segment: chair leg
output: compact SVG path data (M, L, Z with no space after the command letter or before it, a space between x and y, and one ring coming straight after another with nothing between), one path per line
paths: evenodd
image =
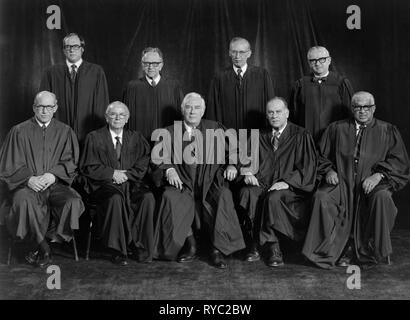
M92 225L92 221L90 221L89 231L88 234L87 241L86 256L85 258L88 262L89 258L90 249L91 241L91 235Z
M77 247L75 237L73 233L73 238L72 238L74 253L75 261L79 261Z
M8 250L7 263L8 267L11 263L12 251L13 243L10 241Z
M387 257L387 264L390 265L391 265L391 259L389 254Z

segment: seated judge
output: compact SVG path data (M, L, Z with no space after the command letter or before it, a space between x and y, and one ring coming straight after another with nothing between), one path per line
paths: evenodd
M237 215L227 181L231 181L237 176L237 169L232 165L227 165L212 157L205 160L205 156L216 154L208 151L212 148L212 141L207 141L206 130L224 129L220 123L204 119L205 105L204 99L198 93L189 93L183 99L181 109L183 116L183 122L176 122L174 126L167 127L165 131L169 136L169 143L162 144L162 151L155 146L152 153L152 161L162 173L163 180L165 187L160 204L157 225L155 232L155 257L161 259L176 260L180 262L189 262L195 258L197 251L197 237L203 243L208 243L210 262L215 267L223 269L227 267L224 255L229 255L245 247ZM169 151L179 149L184 155ZM223 149L223 157L230 153ZM181 133L177 133L179 123Z
M318 173L322 181L313 198L312 215L303 250L303 254L316 265L323 268L331 268L335 266L347 266L352 263L367 265L374 265L388 258L392 251L390 235L397 213L397 209L392 198L393 192L400 190L408 183L410 175L410 165L406 149L398 130L394 125L374 118L376 107L373 95L367 92L356 92L352 98L352 118L332 123L326 130L320 142L320 160Z
M164 61L162 52L159 48L147 47L142 51L141 58L141 64L143 75L140 79L133 80L128 83L124 93L123 101L129 108L131 112L129 123L129 128L133 130L138 130L148 139L150 139L152 131L158 128L162 128L172 124L176 120L180 120L180 114L179 109L183 98L183 94L179 81L163 76L161 72L164 66Z
M275 97L266 104L266 116L271 128L260 133L259 140L259 171L255 174L251 174L243 167L244 182L245 186L240 190L239 205L246 218L244 226L247 243L247 253L244 260L255 261L260 259L259 246L264 246L266 253L266 262L268 266L276 267L284 264L278 236L281 235L295 241L303 240L307 226L309 199L315 185L317 161L317 155L312 136L307 130L288 121L289 113L287 103L283 98Z
M103 245L112 252L112 261L116 264L126 266L129 250L136 260L142 262L148 262L152 260L153 240L153 217L155 205L154 197L143 181L149 165L150 146L141 133L123 128L130 116L127 106L121 102L117 101L108 105L105 114L107 125L97 130L91 132L87 135L84 148L80 162L81 175L86 178L84 184L84 189L88 195L88 201L97 206L98 232Z
M74 131L67 125L53 118L54 114L58 108L56 96L52 92L42 91L35 96L33 107L34 117L13 127L7 136L0 150L0 180L5 183L9 192L12 207L6 213L5 220L7 228L11 236L18 239L30 240L36 243L36 248L26 256L27 262L36 266L45 267L52 262L50 247L45 237L58 242L71 241L73 235L73 231L79 229L79 219L84 210L84 206L80 196L70 185L75 177L79 154L78 142Z

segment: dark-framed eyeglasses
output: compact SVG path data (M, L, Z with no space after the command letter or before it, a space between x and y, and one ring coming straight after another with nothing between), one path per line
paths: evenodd
M323 57L316 59L310 59L308 60L311 65L315 65L318 61L320 64L324 64L329 57L328 55L327 57Z
M69 51L72 49L75 51L77 51L81 48L83 47L80 45L64 45L64 50Z
M372 105L365 105L361 106L357 105L353 105L352 107L354 111L354 112L358 112L362 110L366 112L370 111L372 107L376 106L374 104Z
M127 115L129 114L118 114L108 113L110 114L106 114L108 118L109 117L111 119L116 119L118 117L119 119L123 119L129 116Z
M162 65L162 61L160 62L146 62L142 61L142 65L145 67L149 67L151 66L155 68L159 67L160 65L161 63Z
M54 111L53 110L56 105L37 105L33 107L35 107L35 109L36 109L40 111L41 111L42 108L44 110L48 112Z

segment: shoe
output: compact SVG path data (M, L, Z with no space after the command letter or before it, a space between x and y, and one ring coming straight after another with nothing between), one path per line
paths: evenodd
M132 249L128 254L132 259L140 263L150 263L152 262L152 258L146 250L138 248L134 248L136 249Z
M128 265L127 258L125 255L121 254L114 254L111 259L111 260L114 264L122 266L126 266Z
M196 248L196 244L194 236L188 236L180 253L177 259L177 262L182 263L189 262L193 261L196 257L196 253L197 249Z
M255 244L251 245L247 252L245 256L245 261L252 262L261 260L260 259L260 255L258 251L257 246L258 245Z
M25 257L26 262L32 265L37 265L37 262L39 258L39 252L37 249L36 251L32 251L28 253Z
M43 254L42 258L39 259L37 264L40 268L44 268L51 264L52 262L51 255L52 254L47 252Z
M279 267L284 265L282 253L280 249L279 244L276 242L270 245L268 249L268 254L266 264L271 267Z
M212 265L219 269L225 269L227 268L227 264L222 254L219 250L215 249L211 252L210 257L211 266Z
M353 259L353 250L351 246L349 245L345 250L342 256L336 263L337 266L340 267L346 267L350 266Z

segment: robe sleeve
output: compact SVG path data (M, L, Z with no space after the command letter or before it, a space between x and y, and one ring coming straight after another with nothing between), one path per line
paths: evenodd
M304 113L304 105L302 102L302 96L301 98L302 91L302 87L301 80L297 80L299 81L296 81L292 88L289 106L290 112L290 117L291 121L298 125L303 126L304 126L304 120L300 118L303 117Z
M336 162L334 158L335 152L336 138L335 140L336 134L336 126L331 124L324 132L319 142L318 169L317 171L318 175L317 177L319 181L322 180L329 170L333 169L336 172Z
M109 94L107 82L106 77L104 71L101 66L99 68L98 75L97 79L95 95L95 99L94 99L96 107L96 110L100 110L98 116L102 119L104 119L105 110L109 103Z
M48 172L53 174L60 180L64 181L66 184L71 185L76 175L76 171L78 163L79 157L79 146L77 138L71 127L67 133L67 138L63 149L57 164L49 169Z
M344 108L345 118L350 117L351 113L351 99L354 93L353 88L350 82L347 78L343 78L342 82L339 88L339 93Z
M386 176L386 179L391 187L395 191L402 189L408 182L410 177L410 164L407 152L398 129L394 126L391 126L389 136L389 144L388 151L384 160L377 163L373 166L372 170L373 174L377 172L382 173Z
M312 136L306 132L301 134L298 142L298 146L295 157L293 160L294 162L293 167L294 167L293 171L288 172L283 176L281 180L285 182L293 189L302 190L300 191L309 192L313 191L315 184L316 180L317 162L317 154Z
M143 134L138 134L138 143L137 152L135 155L135 161L130 169L128 167L126 174L129 180L135 182L142 180L147 172L150 158L150 148L149 144L146 139L141 135Z
M13 190L22 185L26 184L30 177L34 174L27 165L24 150L24 142L18 127L13 127L8 134L0 150L0 178L7 186L9 190Z
M96 181L102 181L111 182L113 177L114 172L114 168L103 164L100 158L96 147L97 143L95 135L91 133L87 135L86 140L84 146L83 153L80 162L80 170L81 174L90 179Z

